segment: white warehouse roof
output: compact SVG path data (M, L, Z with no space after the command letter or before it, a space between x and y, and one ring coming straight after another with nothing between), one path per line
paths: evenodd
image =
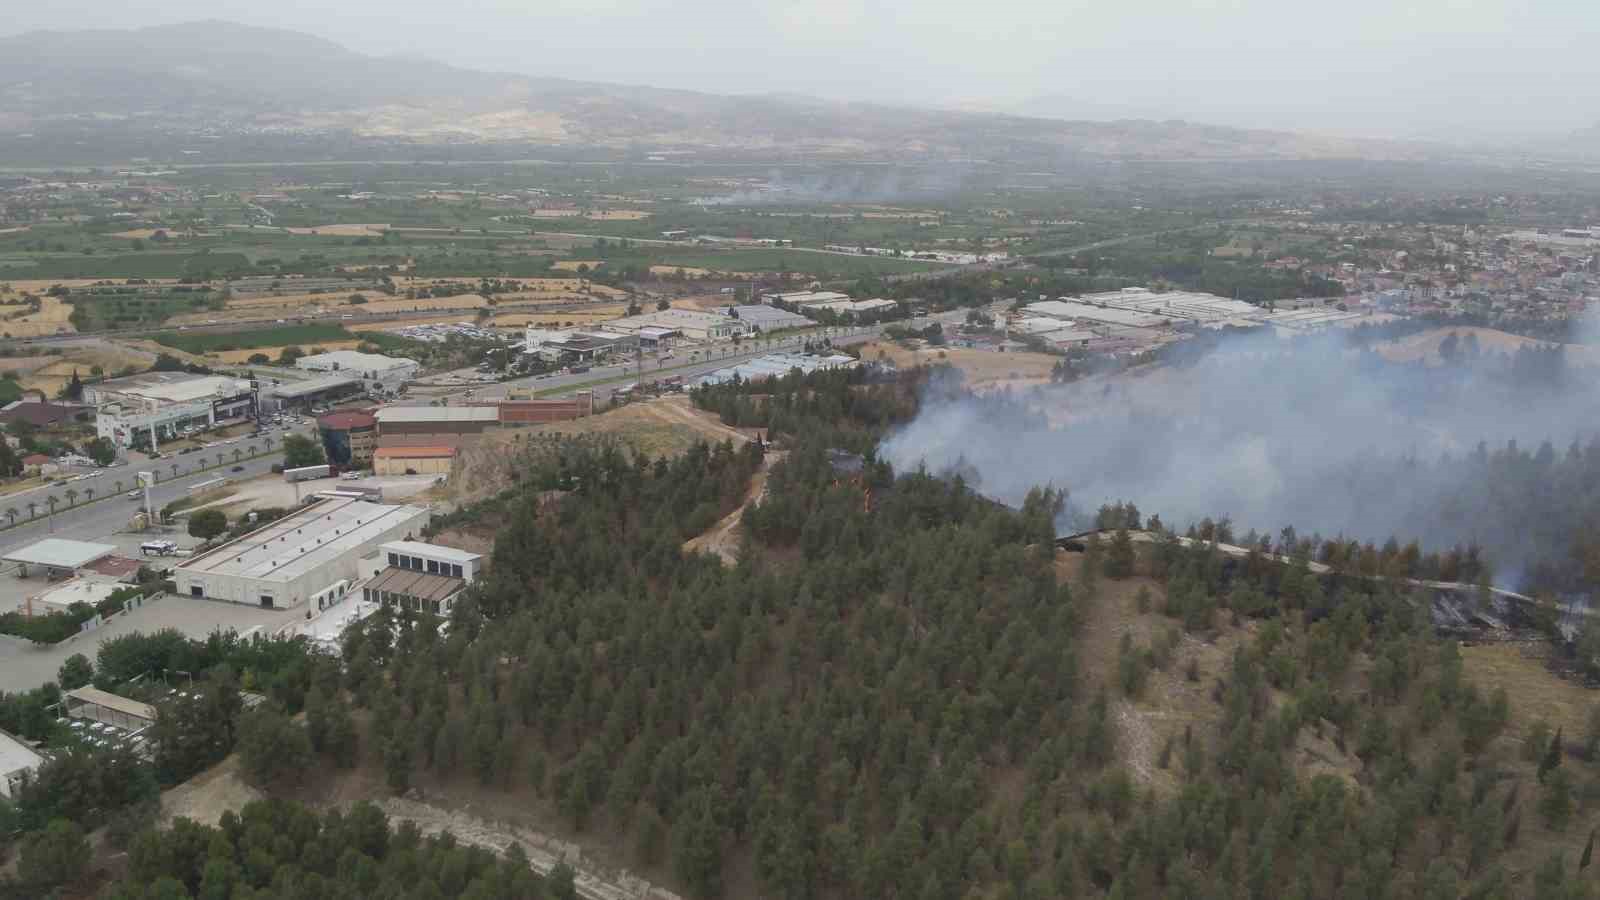
M338 558L347 552L373 540L409 517L427 517L428 511L422 507L373 504L355 498L321 501L177 566L177 572L195 576L217 575L286 582Z
M76 569L115 552L118 548L113 545L52 538L48 538L6 553L2 559L7 562L40 565L61 569Z
M417 541L402 541L388 542L380 545L380 550L428 556L441 560L446 560L458 563L467 563L481 559L482 555L454 548Z

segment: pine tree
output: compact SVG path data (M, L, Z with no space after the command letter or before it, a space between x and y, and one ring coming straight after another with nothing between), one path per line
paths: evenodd
M1543 783L1550 772L1560 766L1563 755L1563 731L1559 727L1556 734L1550 741L1539 763L1538 780Z

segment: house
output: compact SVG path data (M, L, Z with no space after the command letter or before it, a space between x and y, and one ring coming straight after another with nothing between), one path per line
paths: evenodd
M24 469L24 473L30 475L52 474L60 469L49 456L39 453L35 453L23 457L21 461ZM45 471L48 466L48 473Z

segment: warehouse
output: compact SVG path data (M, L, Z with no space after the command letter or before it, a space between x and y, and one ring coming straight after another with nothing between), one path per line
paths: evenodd
M0 730L0 797L9 798L13 797L23 784L44 762L44 758L21 740Z
M441 444L436 445L402 446L381 446L374 452L373 469L374 475L382 476L397 475L448 475L456 453L456 447Z
M320 500L286 517L175 567L173 575L179 594L275 608L294 607L313 597L351 585L360 578L359 560L383 542L412 537L420 532L431 516L427 508L375 504L352 498Z
M751 326L755 331L768 332L789 328L801 328L811 326L813 322L801 315L771 306L759 305L742 305L729 307L729 314Z
M414 541L397 541L380 545L379 552L366 560L368 570L373 571L373 577L363 584L363 599L368 602L439 615L448 615L454 599L467 585L477 580L481 567L482 555L447 547Z
M500 419L499 407L488 405L478 406L391 406L379 409L375 412L380 436L405 435L449 435L476 434L498 426Z
M407 382L415 378L421 366L414 360L348 350L339 350L300 357L294 364L297 369L327 373L335 373L359 379L367 391L379 393L395 393Z
M669 309L621 318L604 323L603 327L609 331L627 334L636 334L647 328L667 329L696 340L723 340L750 332L750 325L732 317L718 314L679 309Z

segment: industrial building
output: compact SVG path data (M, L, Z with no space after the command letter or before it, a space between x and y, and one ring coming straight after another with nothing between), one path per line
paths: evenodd
M812 322L804 316L771 306L761 305L740 305L729 307L729 314L751 326L755 331L768 332L790 328L799 328L812 326Z
M182 372L152 372L139 375L112 379L84 387L84 401L97 407L97 434L121 447L150 441L152 429L157 442L178 437L185 433L252 418L258 408L253 382L227 376L198 375Z
M859 362L853 357L841 354L824 356L779 353L764 356L706 374L696 381L697 385L717 384L737 378L746 381L785 376L795 369L807 374L815 371L854 367Z
M275 608L293 607L303 603L319 604L342 596L360 577L360 560L381 543L416 536L431 518L427 508L376 504L352 498L322 500L181 564L174 568L173 575L179 594Z
M637 334L647 329L656 329L678 333L689 338L702 341L723 340L749 333L751 326L740 320L726 315L673 308L614 320L604 323L603 327L608 331L626 334Z
M274 385L262 391L262 404L265 412L274 412L285 409L303 411L319 405L336 402L363 393L364 387L362 380L353 375L331 374L312 377L299 381Z
M376 393L396 393L407 382L415 378L421 366L414 360L348 350L338 350L301 357L295 363L296 369L353 377L360 380L365 390Z
M480 433L500 424L499 407L491 405L473 406L388 406L375 411L380 437L395 435L455 435Z
M454 599L467 585L476 581L481 570L482 555L452 548L414 541L396 541L381 545L377 553L365 560L374 577L363 584L363 601L439 615L448 615Z
M123 697L104 690L86 686L65 692L63 701L66 715L72 718L86 718L131 731L137 732L154 724L157 710L149 704Z
M363 411L344 411L323 416L318 419L319 434L328 461L336 465L364 467L372 462L378 435L377 419L373 414Z
M523 353L534 356L549 362L588 362L631 351L640 344L640 335L598 331L548 330L529 326L525 329L524 340L518 349Z
M776 292L765 294L761 297L766 303L773 304L780 303L796 307L802 307L817 304L851 299L848 294L832 291L805 291Z
M380 446L375 450L373 462L373 473L380 476L399 475L448 475L457 452L455 446L444 444L423 444L412 446Z

